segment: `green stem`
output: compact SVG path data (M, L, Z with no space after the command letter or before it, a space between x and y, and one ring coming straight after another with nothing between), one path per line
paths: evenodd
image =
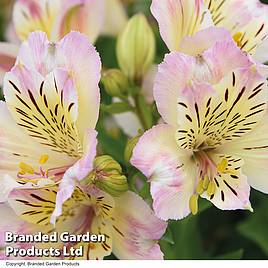
M135 108L136 114L138 117L141 124L144 129L145 130L147 130L151 127L149 126L148 126L146 121L144 117L143 116L143 112L142 114L141 108L139 102L139 96L138 94L134 96L133 97L135 104Z

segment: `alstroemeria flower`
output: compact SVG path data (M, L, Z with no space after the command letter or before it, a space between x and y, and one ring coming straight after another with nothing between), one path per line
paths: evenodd
M189 82L193 79L197 81L205 81L209 83L217 83L221 78L232 70L236 68L250 66L253 64L252 60L239 49L228 31L222 28L213 27L209 27L183 39L181 43L181 52L193 56L194 68L196 69L192 72L192 76L188 76ZM130 136L136 136L139 129L142 129L142 126L135 114L130 112L119 114L114 116L120 127ZM152 99L151 94L156 74L156 68L152 68L144 80L142 87L142 93L146 96L147 94L146 100L149 105L152 103ZM168 97L163 90L161 96L153 96L156 98L169 98ZM262 69L260 65L256 65L256 68L265 74L267 71Z
M28 38L28 35L32 32L39 30L45 32L51 41L57 41L72 30L78 31L86 34L91 42L94 42L100 33L114 35L118 34L127 22L127 16L122 3L118 0L17 0L13 9L13 23L10 27L12 32L12 39L7 43L0 44L0 59L1 63L0 68L0 75L9 70L14 64L16 57L16 48L14 39L18 39L18 42L23 41ZM116 16L116 20L112 19Z
M24 220L24 229L30 230L33 225L42 229L43 233L50 233L55 231L59 233L66 232L77 235L89 233L105 235L105 242L90 242L66 243L65 245L77 248L83 245L83 256L74 259L100 259L113 253L120 259L163 259L163 255L157 242L161 238L165 231L167 224L161 220L158 219L149 207L139 196L132 192L127 192L119 197L115 198L91 185L85 185L79 184L74 188L70 198L63 204L61 214L57 219L55 225L51 224L50 217L54 209L59 207L59 201L56 197L58 190L58 186L50 187L41 189L21 190L14 190L9 197L9 203L19 217ZM62 244L52 246L60 249Z
M228 30L239 47L243 50L251 54L255 53L257 49L262 43L266 37L268 32L268 23L267 19L268 11L268 7L257 0L243 1L245 0L230 0L226 1L216 0L163 0L165 1L152 0L151 12L158 21L161 35L166 44L171 51L181 51L181 43L185 37L190 36L207 27L214 25L218 27L222 27ZM264 63L267 59L267 54L265 58L257 57ZM188 43L188 46L191 47L192 43ZM258 50L258 55L261 53Z
M203 0L211 13L213 22L215 26L219 27L223 27L229 30L234 39L239 47L243 50L254 56L253 57L261 62L266 62L268 59L267 51L268 33L268 8L267 4L263 4L260 0L250 0L246 1L240 0L232 0L223 2L219 0Z
M162 124L152 128L143 135L134 149L131 163L145 174L151 184L151 192L153 199L153 207L159 217L163 219L180 219L189 214L190 210L195 214L197 210L197 199L199 195L209 200L216 206L221 209L231 210L236 209L251 209L249 198L250 186L268 194L267 172L268 150L267 119L267 82L258 72L254 66L236 68L228 72L217 82L212 85L200 80L192 80L198 63L194 57L175 52L166 56L165 61L159 67L154 90L154 94L159 112L167 124Z
M96 133L94 129L98 118L100 97L98 84L100 79L101 62L98 54L85 36L75 32L68 34L59 43L51 43L47 38L45 33L37 32L31 34L28 40L23 43L20 49L16 64L9 73L5 74L4 85L4 94L6 102L0 102L1 117L0 140L0 155L1 161L0 166L1 200L5 201L12 189L17 188L40 187L48 184L52 185L58 182L66 172L70 175L75 175L78 179L82 179L91 171L96 153ZM71 174L70 170L74 170L75 174Z
M78 30L89 36L91 42L94 42L102 27L103 23L103 18L99 15L104 13L104 0L69 0L65 1L59 0L43 0L39 1L35 0L17 0L14 6L13 13L13 21L16 32L20 40L24 40L28 38L29 33L39 30L45 32L50 40L54 41L58 40L67 33L72 30Z

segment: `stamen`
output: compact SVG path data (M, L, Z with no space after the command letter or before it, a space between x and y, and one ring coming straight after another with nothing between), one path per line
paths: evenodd
M201 195L201 193L202 195L204 191L203 186L203 181L200 177L200 179L197 186L196 190L197 194Z
M216 190L216 185L214 181L210 181L207 189L207 194L210 196L214 195Z
M197 214L198 210L198 197L200 197L196 194L195 194L193 195L192 195L189 201L189 206L192 214L195 215Z
M224 158L225 159L221 159L223 160L218 164L217 169L218 172L223 173L225 172L228 166L228 160Z
M32 174L34 174L34 170L32 166L28 165L25 163L24 162L20 162L19 164L19 168L20 168L23 173L24 171L24 175L26 173L34 175Z
M240 40L243 34L244 33L238 32L237 33L233 35L233 39L237 44L240 48L241 44L242 46L241 41L242 40Z
M208 187L209 183L209 177L207 175L204 177L203 184L203 188L205 191Z
M41 165L46 163L48 161L49 157L47 154L43 154L45 155L41 155L39 162Z
M26 173L27 172L20 170L22 171L19 171L18 175L25 175Z

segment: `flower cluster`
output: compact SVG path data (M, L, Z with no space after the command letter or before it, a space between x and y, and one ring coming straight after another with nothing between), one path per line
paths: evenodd
M137 14L128 20L125 6L118 0L41 0L17 0L13 8L13 19L7 32L9 43L0 43L0 68L5 101L0 101L0 210L3 217L0 225L0 258L7 258L1 248L5 246L4 233L8 231L24 234L67 232L74 234L103 234L106 238L105 242L87 242L67 243L67 247L84 248L83 255L79 259L102 259L112 253L119 259L163 259L159 241L166 231L168 220L180 220L189 215L198 213L198 201L200 197L209 200L219 209L228 210L243 209L253 211L250 201L250 187L268 194L268 113L267 62L268 7L257 0L244 1L240 0L219 1L215 0L152 0L151 12L158 23L160 34L169 51L157 69L154 64L156 49L154 32L145 15ZM101 59L93 44L100 34L118 36L115 52L119 67L110 69L102 67ZM105 149L102 143L103 137L118 124L130 138L122 150L114 146L110 151ZM112 150L119 150L119 159L110 155ZM106 123L101 127L96 127L106 114ZM120 139L122 131L110 134ZM59 242L55 247L62 249L65 245ZM22 244L21 248L31 248L31 244ZM49 246L41 243L37 247Z

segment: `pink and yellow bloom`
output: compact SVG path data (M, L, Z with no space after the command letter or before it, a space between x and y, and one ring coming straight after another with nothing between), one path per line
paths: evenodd
M68 232L71 234L84 234L88 233L106 236L104 241L96 243L90 242L67 243L67 246L78 248L83 245L83 256L75 259L100 259L113 253L120 259L163 259L163 255L157 242L162 236L166 228L166 223L158 219L146 203L138 196L134 193L129 191L123 194L119 197L113 197L91 185L81 185L76 187L71 197L64 203L61 215L57 219L55 225L50 223L50 216L53 210L58 206L56 196L58 190L58 186L47 187L38 189L18 190L13 191L9 197L9 204L20 218L13 216L15 219L12 231L16 233L24 233L33 234L39 231L44 233L59 232L57 233ZM10 227L6 224L0 231L10 231ZM51 246L61 249L63 245L62 242ZM41 244L36 246L40 247L45 246Z
M18 54L16 65L4 77L4 93L6 102L0 102L2 127L0 129L0 153L1 157L0 172L0 202L7 202L24 222L23 225L19 224L17 231L21 233L42 231L48 233L54 230L59 232L67 230L71 233L80 234L87 232L106 235L106 241L102 243L85 243L83 259L100 259L110 254L112 249L118 258L161 259L163 255L157 242L165 232L166 224L155 216L150 208L142 199L132 192L127 192L119 197L113 197L97 188L91 183L84 183L84 179L88 177L93 169L93 161L96 155L97 133L94 129L97 122L99 112L100 94L98 84L100 79L101 65L99 55L86 36L76 32L72 32L56 43L51 43L44 32L33 32L22 45Z
M242 1L244 0L230 0L226 1L214 0L167 0L161 1L153 0L151 8L152 13L158 22L161 35L170 51L181 51L181 43L185 37L194 35L197 32L210 26L222 27L229 31L233 38L241 49L253 55L257 52L257 59L263 62L267 62L267 54L261 57L265 48L262 44L267 37L268 29L268 8L258 0ZM190 42L187 46L191 46Z
M58 41L66 34L73 30L85 33L91 42L94 42L100 34L117 35L122 29L126 23L127 19L126 13L122 4L119 0L39 0L17 0L14 5L13 12L12 23L7 34L8 43L0 43L0 75L2 76L14 65L17 54L18 48L17 44L27 39L30 33L36 31L42 31L46 33L50 41ZM117 17L117 20L113 20L110 14L112 9L113 15Z
M101 64L99 56L86 37L74 31L57 43L49 42L45 33L37 32L30 35L29 39L22 44L17 58L17 62L10 72L6 74L4 81L4 94L6 102L1 103L2 126L1 131L1 179L9 180L10 176L35 183L42 179L48 180L52 177L59 176L73 165L83 164L86 159L94 159L95 155L94 148L96 141L96 133L94 129L98 118L100 94L98 85L100 77ZM83 167L90 170L92 164L88 162ZM79 53L74 53L73 47L79 48ZM79 63L83 61L83 66Z
M198 196L206 198L219 208L228 210L239 209L251 209L249 198L250 186L263 192L268 193L268 185L266 181L268 153L267 144L267 89L266 80L257 70L255 64L249 64L247 56L232 43L227 40L216 43L197 57L175 52L166 56L164 61L159 67L154 89L154 95L158 109L166 124L161 124L152 128L143 135L134 149L131 163L145 174L150 182L154 209L158 217L165 219L181 219L191 212L196 214ZM234 60L227 59L231 54Z

